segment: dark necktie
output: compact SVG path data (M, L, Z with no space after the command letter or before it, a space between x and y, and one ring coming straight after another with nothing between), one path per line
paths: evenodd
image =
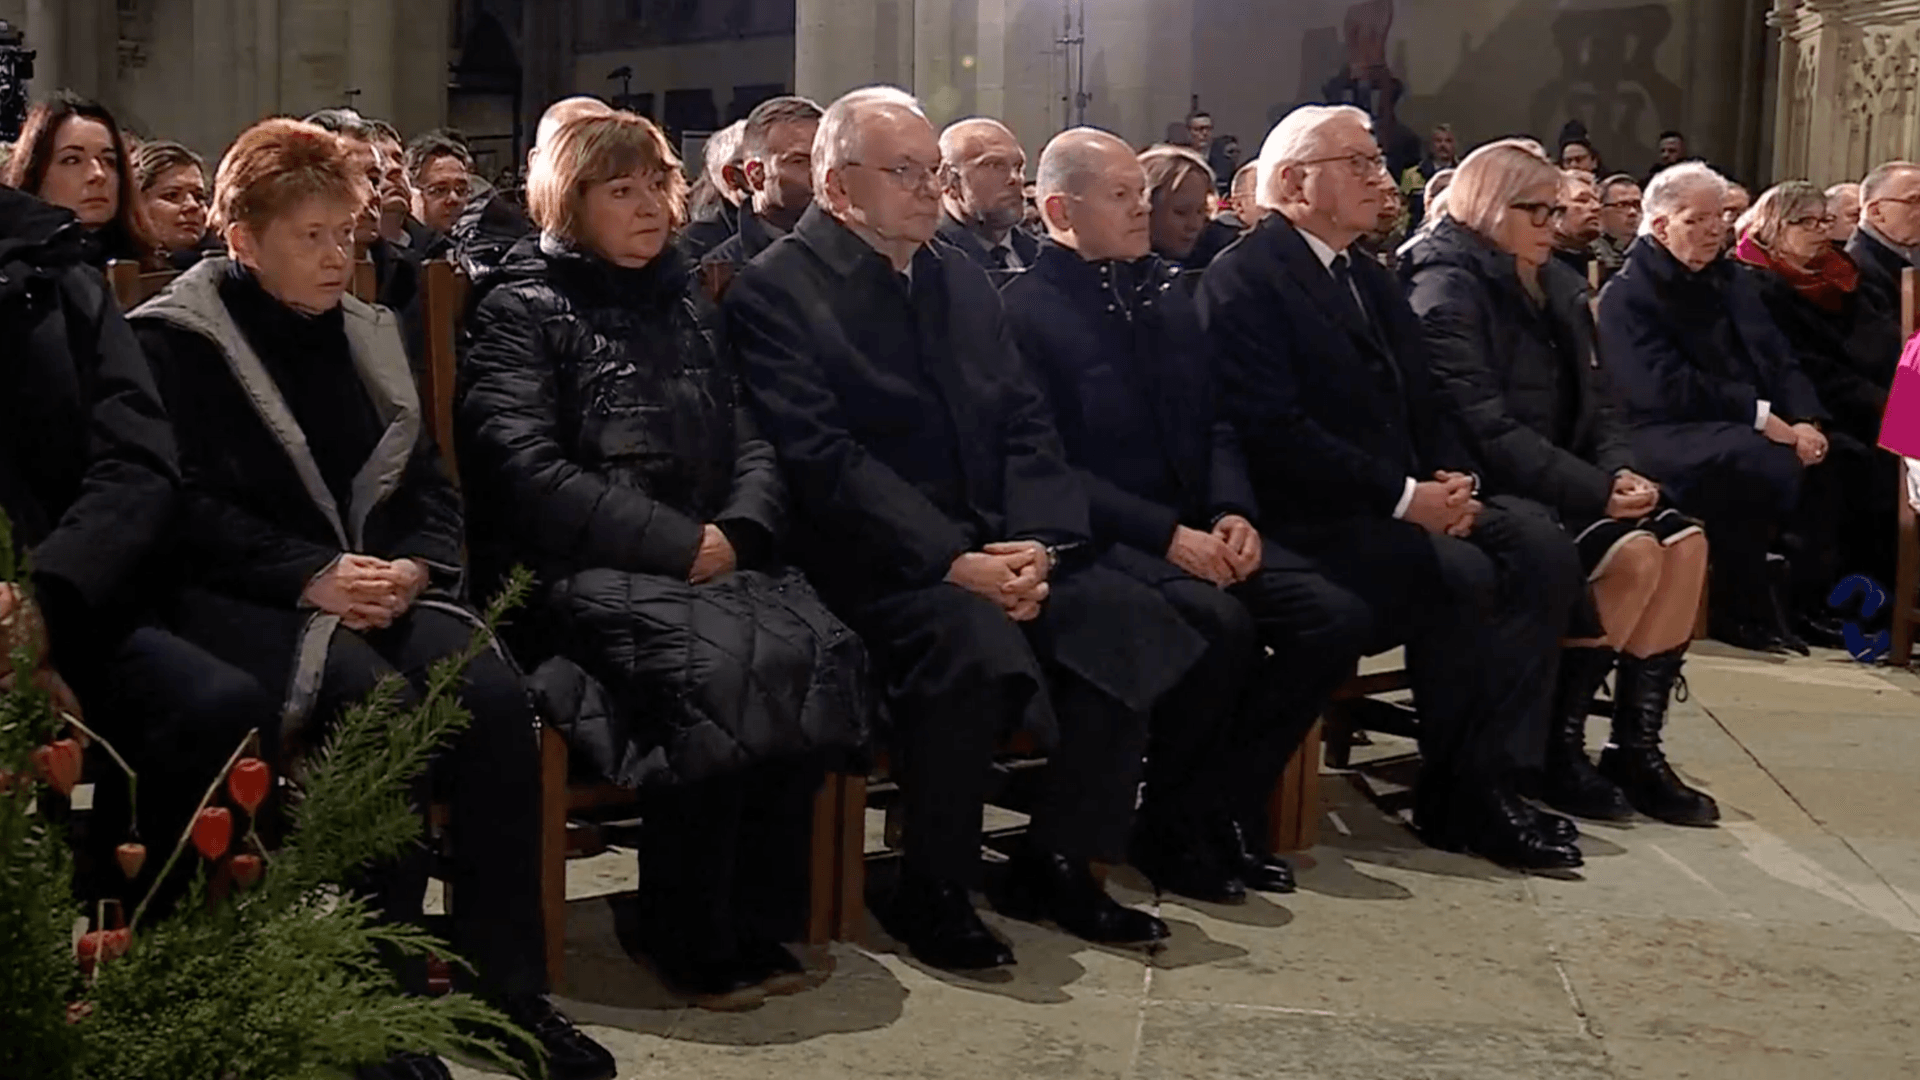
M990 248L989 257L993 269L1003 271L1010 270L1011 251L1009 247L1001 245Z
M1349 256L1343 252L1336 255L1329 268L1342 299L1346 302L1349 312L1358 319L1358 324L1372 341L1384 348L1384 341L1377 325L1372 318L1352 277Z

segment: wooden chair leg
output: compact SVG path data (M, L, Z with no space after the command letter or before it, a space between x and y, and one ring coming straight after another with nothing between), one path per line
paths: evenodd
M1317 721L1291 759L1275 787L1270 808L1272 846L1277 855L1309 849L1317 843L1320 811L1319 785L1322 745L1322 725Z
M840 802L843 795L843 776L831 772L826 775L814 801L810 843L809 870L809 903L805 944L820 945L832 939L837 920L839 876Z
M867 798L867 777L862 774L836 774L839 780L837 861L838 865L837 900L833 936L836 940L859 941L865 925L865 814Z
M568 793L568 752L564 736L554 727L542 726L540 742L541 793L540 798L540 866L542 915L547 963L550 986L557 990L561 984L565 965L567 821Z

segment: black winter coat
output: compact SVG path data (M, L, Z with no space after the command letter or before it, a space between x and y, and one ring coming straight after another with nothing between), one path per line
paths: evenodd
M478 282L500 265L509 250L522 239L534 233L535 229L511 193L493 189L469 202L451 228L449 237L452 259L471 281Z
M140 566L168 534L174 513L178 482L174 437L144 357L100 274L84 264L83 230L71 213L10 189L0 188L0 358L0 503L11 523L14 543L32 554L37 601L47 622L54 659L115 640L138 619Z
M982 239L962 222L943 211L937 236L940 241L951 245L984 270L996 273L1004 272L1004 268L995 267L989 248ZM1008 233L1008 243L1021 263L1021 269L1030 268L1038 257L1040 241L1017 226Z
M705 254L700 260L702 267L725 266L724 278L730 279L782 235L778 229L768 223L749 208L743 208L739 218L738 231Z
M1234 426L1216 415L1209 355L1190 296L1176 286L1180 269L1152 255L1135 263L1087 262L1071 249L1045 243L1033 267L1010 282L1003 294L1013 340L1048 394L1063 443L1088 492L1095 540L1123 543L1156 556L1165 554L1178 524L1207 531L1220 516L1235 513L1257 522L1258 510Z
M1555 510L1566 523L1581 525L1604 516L1616 471L1635 466L1610 383L1599 364L1585 278L1558 258L1549 259L1540 272L1544 306L1529 297L1518 276L1515 260L1451 219L1445 219L1406 251L1402 268L1410 285L1409 300L1422 325L1436 377L1458 406L1476 458L1485 465L1488 481L1498 489L1531 498Z
M1600 292L1598 317L1601 349L1631 425L1711 421L1753 425L1759 400L1769 401L1771 413L1790 423L1825 420L1827 413L1760 298L1754 281L1729 259L1718 259L1698 272L1690 271L1654 238L1643 236L1634 243L1621 269Z
M1431 375L1423 332L1391 274L1368 257L1354 258L1351 273L1374 318L1372 329L1363 324L1350 296L1340 296L1333 278L1294 226L1283 215L1273 214L1214 260L1200 283L1200 308L1215 359L1223 410L1239 431L1256 496L1268 512L1268 530L1284 530L1290 523L1353 517L1388 518L1403 497L1407 478L1427 479L1437 470L1472 473L1479 469L1459 437L1457 411ZM1287 521L1276 518L1278 507L1293 508Z
M481 285L465 334L457 409L463 478L474 512L470 537L477 561L496 571L520 561L539 576L540 652L563 654L601 682L620 706L601 728L574 730L575 742L607 777L626 784L702 780L759 761L812 750L857 748L865 739L865 661L859 640L826 610L800 575L775 560L775 541L784 529L785 492L771 447L756 434L720 335L717 310L692 283L688 260L671 247L642 269L623 269L549 238L527 238ZM738 571L697 587L687 582L707 522L718 526L736 549Z
M1092 540L1087 494L1066 459L1042 398L1013 347L999 297L987 275L950 244L932 242L915 252L910 284L883 255L816 206L737 277L726 295L727 320L757 412L779 451L796 503L793 551L830 603L851 614L913 592L941 587L954 558L996 541L1021 539L1086 548ZM1203 645L1164 602L1134 608L1132 583L1070 554L1054 574L1055 588L1039 621L1049 658L1133 709L1144 710L1183 675ZM1052 716L1028 715L1044 742ZM1033 665L1032 656L1001 657L1012 669Z
M455 611L464 573L460 501L425 424L393 312L345 296L335 310L310 318L278 303L250 282L241 287L223 256L201 261L130 316L179 433L184 488L180 532L184 591L176 614L183 634L285 694L284 720L296 727L312 708L337 618L302 606L304 587L345 552L390 560L417 559L430 568L432 591L422 600ZM290 398L261 355L271 348L285 348L296 364L323 359L358 377L373 445L364 460L341 484L339 460L321 451L329 439L303 428L296 414L314 415L312 401Z
M1828 311L1802 295L1784 277L1769 268L1741 263L1741 272L1751 279L1771 318L1787 341L1798 364L1814 386L1823 407L1831 414L1833 426L1869 446L1876 445L1899 348L1884 357L1875 354L1891 344L1859 287L1846 295L1838 310Z

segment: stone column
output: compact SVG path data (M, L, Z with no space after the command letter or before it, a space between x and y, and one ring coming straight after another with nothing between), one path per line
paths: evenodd
M70 73L64 59L67 38L66 19L73 0L27 0L23 28L29 46L37 51L35 78L30 83L31 97L38 98L65 85Z
M190 116L177 117L192 126L175 137L189 142L205 153L217 153L237 132L242 121L235 113L233 57L234 35L234 0L194 0L192 7L191 82L192 107ZM157 63L167 63L166 59L157 57Z
M395 41L402 8L385 0L349 0L347 5L346 66L349 87L361 91L354 100L356 108L365 116L386 119L393 115L395 103ZM405 16L412 19L414 4L407 4Z
M796 93L816 99L824 105L852 88L879 83L913 87L916 43L915 0L796 0L796 20L794 77Z
M522 91L522 123L530 143L540 116L553 101L575 93L575 68L576 6L573 2L559 3L525 2L523 6L521 43Z
M396 28L396 51L400 59L395 72L394 106L390 119L407 138L446 123L449 46L449 0L409 0L404 18L400 19Z
M255 8L254 22L255 92L255 119L281 110L281 22L280 0L252 0Z

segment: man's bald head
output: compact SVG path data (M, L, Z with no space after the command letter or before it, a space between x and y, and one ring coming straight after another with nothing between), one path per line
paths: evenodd
M1040 158L1036 195L1051 238L1090 260L1117 259L1131 260L1143 257L1150 251L1149 205L1144 168L1128 144L1108 132L1084 127L1063 132L1048 143Z
M942 156L941 179L944 206L949 214L996 243L1024 216L1024 193L1025 153L1015 135L999 120L977 116L950 124L940 135L939 146Z

